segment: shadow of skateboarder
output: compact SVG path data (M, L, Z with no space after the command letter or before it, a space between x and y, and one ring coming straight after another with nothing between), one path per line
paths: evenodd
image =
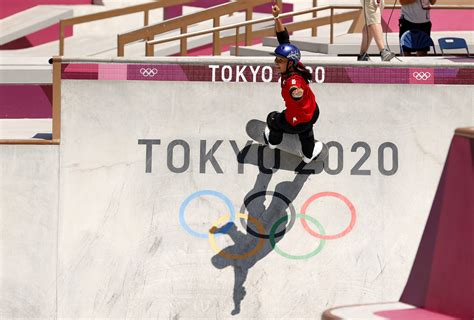
M242 223L246 229L246 234L239 231L234 222L230 222L220 227L214 227L209 231L214 234L219 233L223 230L227 230L227 234L235 243L223 249L210 260L216 269L222 269L231 266L234 270L234 285L233 292L234 308L230 314L234 315L239 314L241 304L246 294L246 290L244 286L249 270L272 251L273 247L268 239L270 231L275 222L284 216L289 216L289 222L275 231L275 242L280 241L295 219L295 213L291 203L295 200L310 175L297 173L292 181L284 181L277 184L274 192L268 191L268 186L274 171L259 172L253 188L246 194L241 212L248 211L248 219L241 218ZM268 207L264 204L266 196L270 196L270 201ZM252 251L256 254L248 254Z

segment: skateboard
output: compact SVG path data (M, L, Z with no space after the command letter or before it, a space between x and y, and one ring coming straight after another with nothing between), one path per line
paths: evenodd
M282 151L300 158L301 159L303 158L302 147L299 138L297 134L290 134L284 133L282 142L275 147ZM246 131L249 137L260 144L266 145L264 138L264 131L267 124L260 120L252 119L247 123L246 127ZM327 146L323 142L323 148L321 152L317 158L311 162L323 162L327 158L328 154L328 150ZM315 140L316 143L319 140Z

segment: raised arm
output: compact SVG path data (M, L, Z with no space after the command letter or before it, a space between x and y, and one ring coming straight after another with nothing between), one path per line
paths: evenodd
M277 38L279 42L279 44L283 44L290 43L289 36L289 35L280 18L279 17L280 12L281 14L281 10L278 5L274 4L272 8L272 12L274 17L275 22L275 26Z
M272 6L272 12L274 17L275 23L276 33L281 32L285 31L285 30L284 26L279 17L279 15L281 12L281 10L277 4L276 4Z

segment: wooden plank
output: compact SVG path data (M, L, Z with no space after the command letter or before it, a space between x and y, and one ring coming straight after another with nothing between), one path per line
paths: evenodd
M362 10L360 10L358 15L357 16L353 21L348 31L348 33L358 33L362 32L365 22L364 14Z
M61 57L53 57L52 61L53 65L53 94L52 109L53 107L52 114L52 138L53 142L59 144L60 140L61 111Z
M213 33L213 55L216 56L221 55L220 32L219 34L219 31L217 31ZM220 27L220 17L215 17L213 20L213 27L216 28Z
M0 145L59 145L59 142L51 140L33 139L0 139Z

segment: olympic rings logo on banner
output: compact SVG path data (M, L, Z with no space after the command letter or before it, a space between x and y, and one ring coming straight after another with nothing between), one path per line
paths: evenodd
M332 240L340 238L348 234L354 228L356 221L356 211L354 205L344 196L335 192L323 192L315 194L306 200L301 209L301 213L297 213L294 207L289 199L281 193L269 191L264 191L258 192L245 199L239 213L236 214L234 208L230 199L223 194L213 190L202 190L193 193L184 200L179 209L179 221L186 232L193 236L200 238L207 238L211 247L216 253L225 258L232 260L240 260L248 258L258 253L264 246L266 239L268 239L274 251L285 258L297 260L308 259L318 254L324 248L326 240ZM317 200L324 197L332 197L341 200L349 209L351 217L349 224L343 231L333 235L326 235L324 228L318 220L306 214L309 206ZM210 230L206 233L198 232L189 227L185 220L185 212L187 207L191 201L202 196L213 196L223 200L229 211L212 224ZM290 211L290 217L284 215L272 225L269 234L265 234L265 229L261 223L256 218L244 213L251 202L257 198L265 195L269 195L280 199L287 204ZM282 236L292 228L297 218L300 219L305 230L314 237L319 239L319 244L316 249L307 254L297 256L285 252L277 247L275 239ZM242 225L247 231L251 235L259 239L253 249L243 254L232 254L220 249L217 245L216 240L216 236L228 233L233 226L236 218L239 219ZM283 224L288 222L290 223L279 232L278 227ZM308 221L317 228L318 232L309 227ZM246 223L247 221L254 225L256 231ZM218 233L211 232L222 226Z
M431 73L429 72L413 72L413 74L412 74L415 79L419 81L424 81L428 80L431 76Z
M158 72L156 68L142 68L141 67L140 72L144 77L154 77Z

